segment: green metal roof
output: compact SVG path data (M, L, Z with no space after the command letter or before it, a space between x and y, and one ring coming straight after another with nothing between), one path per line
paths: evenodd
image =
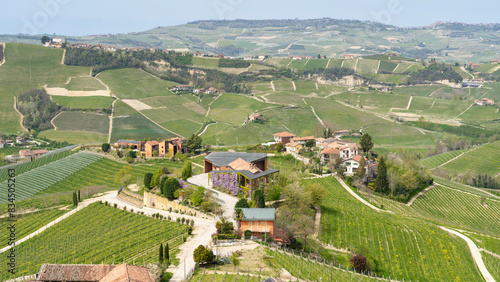
M244 215L242 219L242 220L247 221L274 221L275 219L275 208L242 208L243 214Z

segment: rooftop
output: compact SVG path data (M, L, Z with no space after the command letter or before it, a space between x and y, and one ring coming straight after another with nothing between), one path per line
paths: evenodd
M275 208L242 208L243 216L242 220L249 221L264 221L262 220L274 221L275 219Z
M155 280L148 268L125 264L117 265L89 265L77 264L73 265L67 264L44 264L41 267L36 281L99 281L106 282L110 281L145 282L153 282Z
M206 156L205 155L205 159L211 162L215 165L219 167L226 165L228 165L238 159L241 159L249 163L253 163L264 160L268 157L266 153L245 153L237 152L233 153L225 152L213 152Z
M125 140L121 139L119 140L118 140L114 143L125 143L136 144L140 144L140 141L130 140Z
M281 137L293 137L297 136L293 134L288 132L282 132L274 134L274 136Z

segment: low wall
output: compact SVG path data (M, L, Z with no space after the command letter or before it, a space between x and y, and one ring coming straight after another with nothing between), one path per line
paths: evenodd
M172 207L172 211L178 210L190 214L188 213L196 214L194 213L200 214L201 212L191 208L182 205L173 201L171 201L165 198L145 191L144 194L144 204L146 207L150 207L164 210L168 210Z

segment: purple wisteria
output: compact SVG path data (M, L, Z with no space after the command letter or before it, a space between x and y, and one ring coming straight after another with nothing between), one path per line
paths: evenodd
M233 172L227 173L217 173L211 172L210 175L211 175L212 187L217 190L232 194L234 196L236 196L241 190L241 189L238 185L238 178L237 174Z

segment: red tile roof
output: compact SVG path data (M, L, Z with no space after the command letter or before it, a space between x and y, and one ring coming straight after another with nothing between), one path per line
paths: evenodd
M146 143L152 146L159 145L159 142L157 141L149 141Z
M293 141L303 141L314 140L316 139L312 136L307 136L303 137L297 137L290 139Z
M293 142L293 141L288 143L284 146L291 147L295 147L301 145L299 143L295 142Z
M112 281L143 282L153 282L155 281L154 277L148 268L125 264L119 265L71 265L45 264L41 266L37 281L97 281L108 282Z
M297 136L293 134L288 132L280 132L282 133L278 133L274 134L274 136L283 137L295 137Z
M340 154L340 151L337 149L331 148L327 148L323 150L322 149L321 154Z

